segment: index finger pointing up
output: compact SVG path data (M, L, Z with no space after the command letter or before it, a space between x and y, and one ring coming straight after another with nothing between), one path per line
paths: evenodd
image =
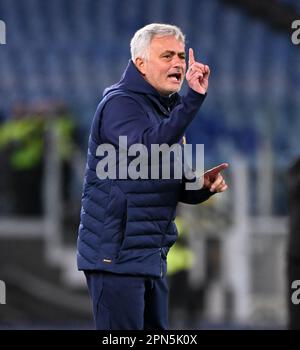
M194 63L195 63L194 53L192 48L189 48L189 66L190 66Z

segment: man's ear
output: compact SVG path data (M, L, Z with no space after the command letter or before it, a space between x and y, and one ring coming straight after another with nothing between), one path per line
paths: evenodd
M136 57L135 64L136 66L142 75L145 75L146 69L145 70L146 66L145 68L145 62L142 58L138 57L137 59Z

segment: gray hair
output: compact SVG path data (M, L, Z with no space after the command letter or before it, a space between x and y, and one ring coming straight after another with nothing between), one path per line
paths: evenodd
M173 36L185 43L185 37L180 28L173 25L156 23L152 23L143 27L136 32L131 40L130 44L131 52L131 58L135 63L136 58L139 57L146 59L148 56L149 47L152 39L155 37Z

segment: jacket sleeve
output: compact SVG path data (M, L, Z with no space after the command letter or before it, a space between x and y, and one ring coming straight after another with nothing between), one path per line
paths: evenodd
M117 146L119 141L119 136L127 136L128 146L137 143L143 143L149 150L152 144L160 144L165 143L171 145L178 142L182 137L186 129L196 115L206 96L198 93L189 88L187 94L183 96L180 104L174 108L169 117L163 119L159 124L153 124L149 119L146 113L136 100L128 96L118 96L108 101L103 110L102 120L99 132L103 141Z
M217 192L211 192L209 189L205 188L201 188L198 190L190 190L186 189L186 184L189 182L195 182L195 179L191 180L189 180L185 177L183 177L182 189L181 192L180 196L179 201L186 204L198 204L203 202L210 198L210 197L216 193ZM200 181L199 178L198 181Z

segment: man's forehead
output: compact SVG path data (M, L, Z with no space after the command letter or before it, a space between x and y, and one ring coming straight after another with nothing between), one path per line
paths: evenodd
M150 46L151 48L156 49L162 51L167 51L184 52L185 48L185 46L182 40L178 39L174 36L154 36L151 41Z

